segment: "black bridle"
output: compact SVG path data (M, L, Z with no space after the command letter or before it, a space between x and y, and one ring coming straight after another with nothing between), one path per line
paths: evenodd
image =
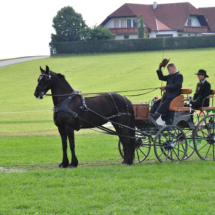
M37 90L40 91L41 91L39 97L38 95L38 99L42 98L46 93L49 89L49 86L51 82L51 76L50 71L48 75L43 73L41 74L38 80L39 83L38 84L36 88L36 92ZM45 81L46 82L44 87L39 86L40 82L41 81L44 76L46 78Z

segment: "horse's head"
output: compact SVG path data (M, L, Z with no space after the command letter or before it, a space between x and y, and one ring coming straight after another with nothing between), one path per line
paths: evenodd
M44 94L46 94L46 93L51 87L52 82L51 81L51 73L48 66L46 66L46 70L43 70L40 66L41 73L38 79L38 84L35 91L34 96L39 99L42 99Z

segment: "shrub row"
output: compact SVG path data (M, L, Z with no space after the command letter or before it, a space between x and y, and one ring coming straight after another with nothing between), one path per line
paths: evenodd
M54 54L73 54L96 53L120 52L150 51L168 49L181 49L198 48L215 47L215 34L210 36L183 37L161 38L136 39L124 40L111 40L95 41L81 42L83 41L77 42L62 42L50 43L51 48L52 46L52 51L55 50Z

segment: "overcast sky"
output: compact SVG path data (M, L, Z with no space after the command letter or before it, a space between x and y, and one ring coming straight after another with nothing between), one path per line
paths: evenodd
M125 3L131 3L152 4L154 0L109 0L107 1L99 0L37 0L0 0L0 59L4 59L17 57L41 55L49 55L49 48L48 44L51 39L50 35L55 32L52 26L53 17L56 16L58 10L66 6L72 6L76 12L81 13L88 26L91 27L95 25L99 25L107 16ZM189 2L197 8L202 7L215 7L215 0L190 0ZM186 2L186 0L157 0L157 4L165 3Z

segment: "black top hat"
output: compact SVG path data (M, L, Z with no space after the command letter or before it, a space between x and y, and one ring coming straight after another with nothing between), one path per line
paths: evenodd
M209 77L206 73L206 71L202 69L200 69L196 75L204 75L205 77Z

